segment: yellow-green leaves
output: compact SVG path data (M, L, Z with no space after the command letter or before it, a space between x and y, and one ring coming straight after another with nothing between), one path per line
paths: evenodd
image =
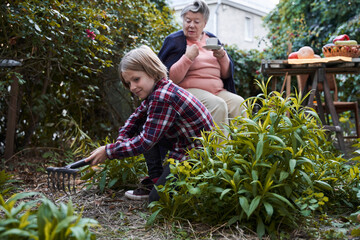
M66 205L61 202L59 207L39 193L33 192L23 193L14 195L5 201L0 193L0 213L5 215L0 221L0 239L14 239L55 240L76 239L80 240L93 238L94 234L88 228L98 226L97 221L81 217L81 213L77 215L74 210L71 201ZM42 198L28 201L17 202L24 198L34 197L38 195L42 196Z
M325 130L321 129L321 124L315 112L308 114L311 110L299 105L302 101L299 96L283 98L281 93L267 91L268 83L258 82L258 87L262 89L264 93L246 101L249 108L254 107L256 102L262 106L259 110L249 109L249 118L239 117L233 119L227 127L230 136L224 136L218 128L209 133L204 133L200 139L203 147L189 152L189 160L179 163L172 161L171 168L172 175L161 191L163 198L151 205L158 215L167 216L170 212L172 217L199 220L216 224L226 221L230 224L237 222L252 229L256 229L260 238L265 234L276 235L278 228L284 221L295 227L298 215L308 216L315 211L323 210L329 203L327 193L333 191L335 185L345 179L341 177L346 171L354 176L360 171L356 168L341 169L345 160L340 157L335 157L331 152L331 143L327 141ZM313 195L310 200L301 198L308 189L316 193L323 191L323 195Z

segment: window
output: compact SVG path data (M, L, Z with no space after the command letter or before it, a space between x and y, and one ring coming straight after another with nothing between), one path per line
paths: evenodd
M248 17L245 17L245 40L248 41L253 41L253 23L252 18Z

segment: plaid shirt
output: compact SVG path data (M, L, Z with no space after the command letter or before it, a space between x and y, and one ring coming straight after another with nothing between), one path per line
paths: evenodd
M115 143L106 145L106 152L109 159L129 157L141 154L152 148L158 142L163 138L170 144L169 157L178 160L185 160L186 150L201 146L200 141L194 141L193 138L201 136L201 130L209 131L214 125L211 115L204 105L190 93L165 78L156 83L154 90L141 104L129 118L124 125L119 131L119 135Z

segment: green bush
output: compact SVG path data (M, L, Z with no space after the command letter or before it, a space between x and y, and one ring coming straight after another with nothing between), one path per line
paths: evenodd
M138 156L130 157L122 159L121 160L117 159L108 160L103 164L95 168L91 168L87 169L87 173L82 177L83 180L87 180L87 184L88 188L93 186L97 186L102 193L106 188L118 189L137 186L141 178L147 176L147 169L145 161L143 155ZM109 139L105 139L104 144L110 143Z
M261 92L260 88L255 85L255 79L258 79L262 77L262 74L260 73L261 63L261 59L263 59L265 55L264 52L261 52L255 49L249 50L239 50L239 48L234 45L226 46L226 50L231 57L233 61L234 65L234 79L237 92L239 95L246 99L246 98L255 96Z
M141 178L146 176L147 172L146 165L142 154L139 156L130 157L119 160L119 159L108 160L103 164L98 167L94 168L89 168L87 173L80 179L87 180L87 187L90 188L96 185L102 193L106 188L116 189L132 187L137 186Z
M3 170L1 171L0 172L0 194L3 195L7 194L10 190L14 189L14 186L13 188L12 183L16 182L16 180L12 179L13 177L14 176L8 173L4 170Z
M48 240L52 239L61 240L70 239L75 240L96 239L94 234L90 231L90 227L99 226L96 220L86 218L82 218L82 214L77 214L73 208L71 201L69 201L67 205L62 203L58 207L44 196L40 199L30 200L26 200L26 198L30 198L41 194L34 192L26 193L15 194L6 201L4 200L2 195L0 195L0 213L5 217L0 220L0 238L5 240L10 239L16 240L27 239L35 239ZM24 201L19 202L22 198Z
M320 127L320 121L315 111L301 105L302 101L299 96L292 96L285 99L277 92L267 93L267 84L258 82L258 86L263 93L247 100L248 112L248 118L240 117L233 119L228 127L229 136L225 136L220 129L204 134L200 139L203 145L201 149L192 150L189 154L190 159L181 163L170 160L171 174L166 184L158 187L161 201L151 203L153 213L148 221L149 225L159 216L172 219L187 219L214 224L226 222L230 225L236 223L256 231L259 237L268 234L275 238L279 236L278 229L286 229L290 231L296 227L300 219L307 218L316 212L326 210L326 205L333 204L341 198L349 199L353 190L348 193L344 191L334 190L358 182L357 178L348 174L357 167L347 165L345 159L333 155L334 150L331 144L327 139L326 131ZM252 110L259 102L262 107L256 113Z

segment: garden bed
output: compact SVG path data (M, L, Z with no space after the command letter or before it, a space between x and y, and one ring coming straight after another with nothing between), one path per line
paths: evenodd
M108 190L101 194L97 189L86 189L82 181L78 179L77 186L77 191L75 194L67 195L62 192L54 192L49 189L47 185L47 175L44 170L48 164L46 159L27 153L21 156L16 156L5 164L8 166L7 172L11 173L17 181L15 192L40 192L56 203L72 201L75 208L79 211L83 208L83 217L96 219L102 227L91 229L96 233L97 239L257 239L256 233L248 229L243 229L238 226L226 227L226 225L212 226L204 224L192 223L185 221L177 221L156 223L150 227L145 225L151 213L147 206L147 202L130 200L124 197L125 190L116 191ZM334 224L326 226L318 227L321 231L328 232L331 240L340 231L346 231L343 217L334 218ZM300 229L289 234L290 239L308 239L308 230ZM350 158L354 150L351 141L346 141L346 157ZM334 226L338 226L337 230ZM345 234L349 235L349 231Z

